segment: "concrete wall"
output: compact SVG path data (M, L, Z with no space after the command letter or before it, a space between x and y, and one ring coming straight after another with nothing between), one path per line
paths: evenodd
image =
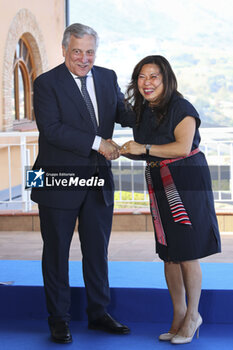
M112 231L120 231L143 232L147 231L152 232L153 228L151 216L149 210L142 210L141 212L138 210L115 210L113 221ZM40 231L40 226L39 221L38 212L23 213L10 211L12 212L0 212L0 231ZM220 232L233 232L233 213L224 213L218 212L217 216Z

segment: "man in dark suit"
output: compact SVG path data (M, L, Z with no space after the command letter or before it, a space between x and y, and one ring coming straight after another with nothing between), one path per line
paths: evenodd
M39 130L39 153L33 169L53 167L61 167L62 171L73 166L79 169L86 177L97 176L105 179L105 187L94 190L86 187L80 190L33 189L31 199L39 204L39 212L43 242L43 249L42 266L50 329L53 341L63 343L68 343L72 341L69 325L70 292L68 272L69 249L77 218L78 218L78 228L83 258L83 274L86 288L87 300L88 328L93 329L99 329L120 334L129 334L129 328L113 319L107 312L107 307L110 301L107 259L108 244L111 230L113 211L113 181L110 160L119 157L118 147L110 140L112 136L115 121L124 126L132 126L131 116L125 110L124 99L117 83L117 78L114 71L94 66L96 51L98 43L97 33L91 28L80 24L73 24L65 29L62 43L63 55L65 59L64 63L41 75L34 82L34 107L37 125Z

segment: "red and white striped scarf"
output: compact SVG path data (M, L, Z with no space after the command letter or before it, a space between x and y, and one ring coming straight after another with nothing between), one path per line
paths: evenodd
M163 184L166 196L171 212L174 222L187 225L191 225L191 222L178 192L169 169L168 164L172 163L177 161L197 154L200 150L198 148L189 153L188 157L180 157L171 159L167 159L160 162L159 161L160 173ZM149 194L152 217L157 238L158 242L163 245L167 246L166 238L163 227L155 194L150 172L150 168L154 162L147 162L146 173L146 177L148 189Z

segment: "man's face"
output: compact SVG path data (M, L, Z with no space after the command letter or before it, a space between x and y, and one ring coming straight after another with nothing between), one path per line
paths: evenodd
M90 71L93 66L95 60L96 54L96 45L95 38L91 35L85 35L81 38L77 38L71 35L69 44L67 50L63 45L63 55L65 58L65 63L68 69L74 74L81 77L86 75Z

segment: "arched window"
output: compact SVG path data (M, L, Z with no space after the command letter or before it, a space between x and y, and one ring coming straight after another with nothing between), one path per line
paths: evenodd
M14 115L15 123L19 122L32 121L34 120L34 116L32 99L33 91L33 82L36 76L35 67L32 52L30 47L25 39L21 37L17 45L15 53L14 62L13 87L13 93L14 109L13 113Z

